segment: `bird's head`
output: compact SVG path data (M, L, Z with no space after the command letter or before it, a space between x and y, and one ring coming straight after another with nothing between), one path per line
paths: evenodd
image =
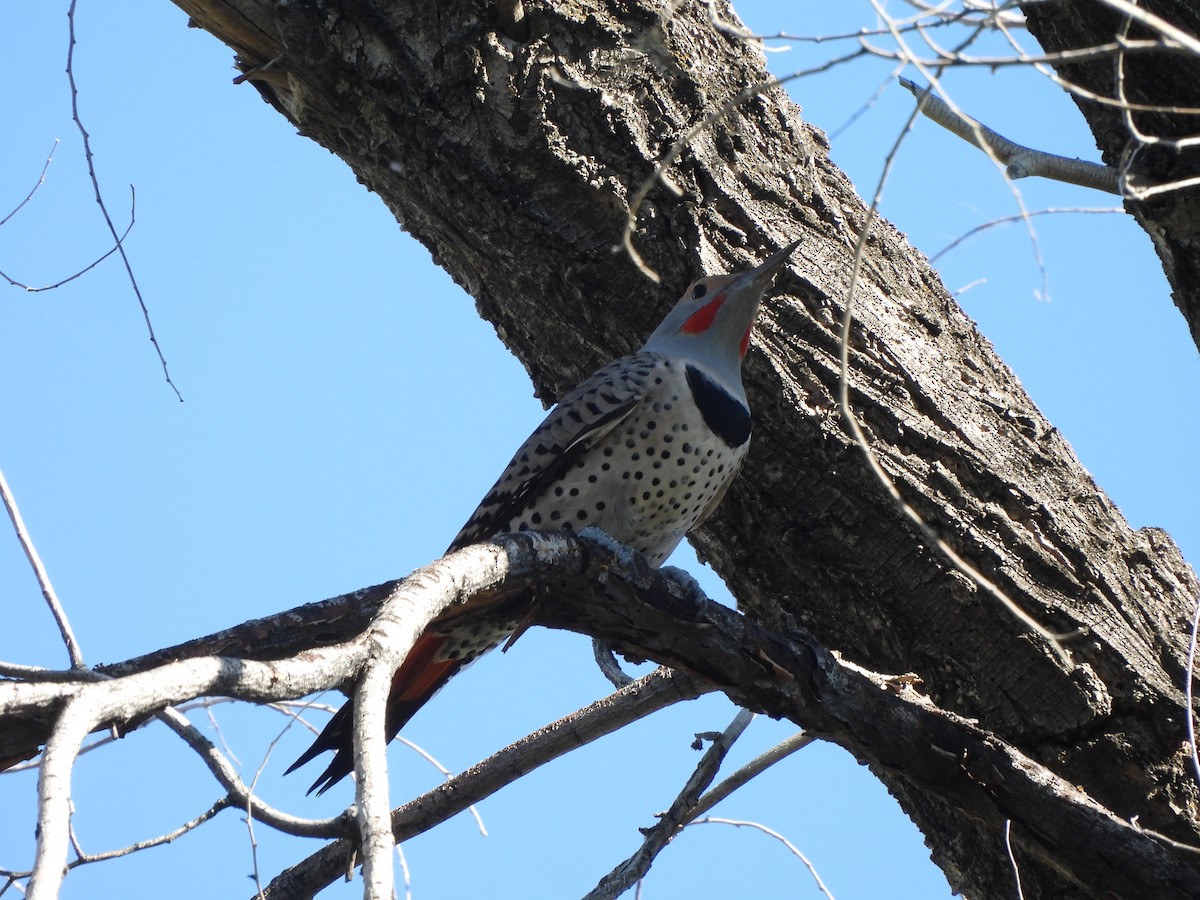
M704 277L691 284L677 303L644 344L643 350L682 357L700 364L722 380L740 382L740 364L746 353L761 300L777 274L800 242L797 241L778 251L762 264L745 272Z

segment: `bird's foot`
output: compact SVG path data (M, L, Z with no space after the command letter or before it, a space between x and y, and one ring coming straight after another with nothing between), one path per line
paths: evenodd
M640 588L646 587L651 581L651 566L643 555L632 548L619 542L606 532L596 526L589 526L579 531L579 536L595 542L614 554L620 566L633 575L631 583Z
M660 568L660 572L667 578L679 586L683 593L684 598L692 603L693 609L693 621L698 622L703 620L708 610L710 601L696 579L687 571L681 568L672 566L665 566Z
M615 688L619 689L632 682L635 679L624 671L617 660L611 645L601 639L593 638L593 650L595 659L605 677L613 684Z

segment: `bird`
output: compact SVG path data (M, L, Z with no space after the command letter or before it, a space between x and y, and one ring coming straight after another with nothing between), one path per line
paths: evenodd
M448 553L501 534L529 530L594 528L642 555L651 566L659 568L687 533L702 524L719 503L742 466L750 444L752 421L741 372L761 301L799 242L794 242L748 271L703 277L692 283L638 351L609 362L565 395L519 449L448 548ZM469 601L446 610L426 628L394 676L384 722L389 742L419 709L453 676L515 632L524 612L505 601ZM289 770L288 774L330 749L335 756L307 792L322 794L353 770L353 701L346 702Z

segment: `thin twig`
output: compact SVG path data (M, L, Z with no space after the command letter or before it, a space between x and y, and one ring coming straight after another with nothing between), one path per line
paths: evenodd
M1193 685L1197 647L1197 636L1200 629L1200 594L1196 599L1195 608L1190 631L1189 649L1185 679L1185 699L1187 711L1187 731L1191 758L1198 785L1200 783L1200 756L1197 749L1194 706L1193 697Z
M90 137L81 119L78 104L78 90L74 76L75 18L76 0L71 0L68 12L69 45L67 55L66 71L71 93L72 116L81 135L89 174L94 190L96 201L124 264L131 285L141 309L149 337L159 359L166 381L181 402L183 398L170 376L166 361L154 331L148 310L139 288L129 259L103 199L94 164L94 156L90 143Z
M1012 819L1005 819L1004 836L1006 852L1014 875L1017 900L1024 900L1020 871L1015 858L1013 847L1011 840L1011 833Z
M872 109L882 95L898 76L906 64L902 63L896 67L880 82L872 93L841 125L829 132L830 142L834 141L847 130L862 116Z
M52 669L36 666L0 661L0 677L26 681L32 683L51 683L78 682L82 680L102 680L105 676L87 669Z
M411 883L411 875L406 856L404 853L402 844L397 843L395 849L400 867L405 891L405 900L412 900Z
M395 740L404 745L419 755L438 770L448 782L455 777L453 773L423 747L400 735ZM466 807L475 820L481 836L485 837L489 834L481 815L476 805L472 804Z
M1049 299L1048 281L1049 277L1032 220L1028 216L1023 196L1010 175L1006 181L1015 202L1022 215L1029 237L1037 268L1041 276L1042 286L1039 296L1043 299ZM992 147L983 137L981 126L956 107L950 97L946 94L944 101L950 112L959 117L959 121L974 123L968 127L975 139L974 144L981 148L996 165L1003 168L1003 164L993 151ZM926 67L914 56L901 37L897 34L895 39L908 56L915 68L930 85L930 91L935 90L941 91L940 78L945 66ZM961 43L955 52L972 43L977 35L973 36ZM871 0L877 11L881 11L876 0ZM912 127L911 120L907 128ZM1002 27L998 22L996 27ZM919 110L922 103L918 103Z
M1126 0L1100 0L1100 2L1155 31L1165 38L1176 42L1181 45L1193 55L1200 56L1200 38L1188 33L1155 13Z
M702 793L712 782L729 749L753 719L755 714L742 708L726 729L713 742L668 810L658 816L659 820L652 828L644 830L645 838L638 850L601 879L595 888L585 896L583 900L612 900L643 878L655 858L677 833L688 823L690 810L694 808Z
M690 825L707 824L722 824L737 827L748 827L762 832L774 838L784 844L807 868L820 891L826 895L831 900L835 900L834 896L824 883L814 865L802 851L780 833L766 826L756 822L715 817L706 817L690 823Z
M259 900L264 900L263 886L258 861L258 844L254 829L254 818L248 801L245 808L246 814L243 820L246 826L250 844L252 869L251 876L255 886Z
M1061 76L1054 68L1038 63L1033 63L1033 68L1050 81L1077 98L1085 99L1097 104L1122 111L1126 110L1152 112L1168 112L1175 115L1200 116L1200 107L1168 106L1133 102L1100 94ZM1012 47L1020 53L1025 52L1016 37L1009 31L1003 22L998 22L996 28Z
M815 741L814 737L804 732L800 732L780 742L758 756L724 779L700 798L691 812L689 821L702 816L727 797L767 769Z
M199 815L169 832L116 849L97 853L84 853L73 839L77 857L67 864L67 869L71 870L86 865L131 855L138 852L171 843L208 821L225 809L230 808L230 797L223 797ZM10 880L31 877L32 870L4 872L5 876Z
M1120 207L1076 207L1072 208L1047 208L1039 210L1031 210L1016 214L996 218L974 227L962 234L927 258L931 264L967 240L982 232L1001 225L1025 220L1029 218L1047 215L1072 213L1087 214L1107 213L1126 214L1125 210Z
M861 29L827 35L800 35L782 31L770 34L743 35L747 38L762 41L770 41L783 40L816 44L845 41L860 41L868 37L889 36L893 32L887 28ZM946 16L928 17L916 17L908 22L897 26L899 32L904 33L925 28L938 28L956 25L980 25L980 21L969 19L970 11L964 11ZM922 21L926 18L934 18L934 21Z
M131 231L136 221L136 193L131 184L130 222L113 247L87 265L68 276L50 284L39 286L34 286L13 278L5 272L0 271L0 277L4 278L10 285L18 288L28 293L39 293L55 290L81 277L93 269L118 250Z
M346 813L327 819L300 818L275 809L258 798L253 792L253 785L247 787L228 760L204 734L176 709L167 708L157 714L157 718L181 738L201 759L228 795L231 806L246 810L247 814L280 831L297 836L332 838L352 833L351 817Z
M31 199L44 182L46 175L55 153L59 147L60 141L56 138L36 182L23 199L2 219L0 219L0 228L17 214Z
M1116 87L1117 99L1122 102L1122 117L1128 131L1138 142L1138 146L1125 155L1122 176L1123 185L1131 197L1144 201L1157 194L1170 192L1194 186L1200 182L1200 178L1186 178L1171 182L1152 185L1141 183L1142 179L1135 179L1129 170L1138 151L1145 146L1167 147L1178 152L1200 143L1200 137L1166 138L1146 134L1139 126L1128 103L1125 87L1125 54L1118 56L1116 71ZM1127 39L1132 18L1125 18L1119 37Z
M54 618L66 647L73 669L82 670L85 666L81 649L34 544L27 530L14 497L1 469L0 471L0 496L8 513L18 540L32 568L44 598Z
M1100 58L1115 57L1125 50L1137 52L1166 51L1183 52L1183 48L1176 42L1164 39L1117 42L1036 55L1021 52L1013 56L973 57L938 47L922 32L923 37L938 56L934 58L924 58L909 54L908 50L890 50L863 40L862 44L873 55L881 58L901 61L909 64L930 67L965 68L983 68L994 69L1011 66L1029 66L1079 63Z

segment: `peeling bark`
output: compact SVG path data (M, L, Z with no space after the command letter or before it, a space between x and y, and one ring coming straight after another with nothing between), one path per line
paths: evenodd
M726 580L748 616L776 632L796 630L875 672L913 673L939 714L978 722L978 742L923 750L957 757L968 771L986 747L1011 747L1112 813L1198 846L1198 791L1187 769L1182 691L1187 629L1197 581L1166 533L1132 530L918 254L886 222L873 225L858 291L851 351L852 401L875 452L904 495L958 551L1048 628L1088 632L1067 645L1069 666L922 543L867 470L836 413L838 326L864 205L828 158L826 141L779 89L765 90L698 134L667 173L682 195L656 185L638 211L635 244L663 281L655 287L613 246L620 242L631 196L679 137L766 76L759 51L713 26L706 4L681 4L670 17L645 0L527 3L520 28L498 26L496 9L474 0L400 5L372 0L175 0L197 23L233 47L248 79L300 132L336 153L475 299L480 312L527 367L543 399L555 398L603 360L633 349L695 273L736 269L799 237L802 258L779 282L746 366L756 434L747 469L695 543ZM885 720L874 731L854 722L838 737L879 775L918 824L955 889L973 897L1012 896L1002 828L1012 818L1026 897L1096 897L1117 882L1086 848L1073 846L1067 806L1048 782L1040 806L1013 810L995 792L968 803L910 764L896 765ZM1168 271L1186 315L1188 306L1177 253ZM1156 227L1186 243L1188 230L1170 215ZM1196 858L1165 849L1186 869Z

